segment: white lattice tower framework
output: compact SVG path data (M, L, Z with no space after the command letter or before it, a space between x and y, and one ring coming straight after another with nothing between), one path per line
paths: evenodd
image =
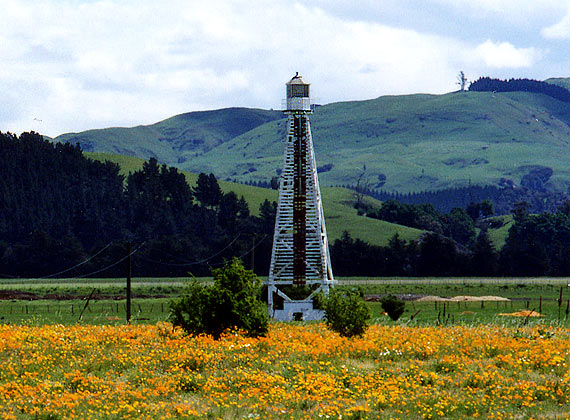
M309 85L297 74L287 85L287 110L288 118L284 157L279 190L279 198L274 235L270 270L268 278L268 295L269 315L279 319L290 320L294 314L301 314L303 319L319 319L323 313L312 309L312 296L321 290L327 293L329 288L334 282L331 266L325 223L309 120L308 116L312 113L309 96ZM279 287L285 285L296 285L301 286L318 284L316 290L307 298L299 301L290 299ZM284 308L279 310L274 309L274 295L279 295L284 301Z

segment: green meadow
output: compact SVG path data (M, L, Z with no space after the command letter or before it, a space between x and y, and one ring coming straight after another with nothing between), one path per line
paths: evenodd
M477 278L429 278L415 279L339 278L338 288L358 288L366 298L372 312L372 322L389 325L395 323L383 314L379 299L389 293L398 296L406 301L406 311L397 323L428 325L498 323L502 325L535 324L561 324L569 326L570 279L562 278L481 279ZM0 302L0 323L51 323L72 324L76 323L111 324L125 323L126 316L125 279L55 279L47 281L43 279L27 279L7 280L0 280L0 295L4 297ZM137 278L132 281L132 302L131 311L133 323L154 323L168 320L169 301L180 296L188 279L176 278ZM430 300L432 296L449 299L457 296L476 297L493 297L486 301L465 299L460 301ZM542 315L538 317L513 317L499 314L533 311ZM210 278L200 278L196 281L209 282ZM497 297L510 299L506 301L492 299ZM562 304L558 303L562 290Z
M354 191L344 188L326 187L321 189L323 198L323 205L328 236L331 243L340 238L344 231L348 231L353 238L358 238L371 244L380 245L387 245L388 241L397 233L402 239L409 240L416 239L423 231L358 215L354 205L355 200ZM219 184L224 193L232 191L239 197L243 196L246 200L253 215L258 215L260 206L264 200L278 201L278 191L220 180ZM122 174L126 176L130 173L140 169L145 161L139 158L120 155L97 153L84 153L87 157L102 161L110 161L119 164ZM183 171L189 185L194 186L199 175L189 172ZM374 207L380 206L382 202L365 196L366 203Z

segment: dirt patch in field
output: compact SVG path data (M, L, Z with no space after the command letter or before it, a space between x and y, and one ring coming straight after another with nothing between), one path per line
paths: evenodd
M500 313L497 315L501 316L522 317L541 317L545 316L535 311L529 310L524 310L520 311L511 313Z
M448 298L444 297L429 295L419 295L407 294L405 295L396 295L399 299L407 301L426 302L470 302L493 301L497 302L502 301L511 301L507 298L498 296L457 296ZM385 295L365 295L364 300L372 302L380 302Z
M510 301L510 299L504 297L496 296L456 296L449 299L452 301L461 301L459 302L466 301Z
M25 300L29 301L38 300L76 300L81 299L85 300L89 297L84 295L58 294L53 293L44 295L39 295L34 293L18 290L0 290L0 300ZM125 295L107 295L99 293L94 293L91 298L91 300L119 300L126 299ZM167 298L170 296L162 295L131 294L133 299L162 298Z
M429 295L421 297L415 300L418 302L430 302L449 301L449 299L437 296Z
M41 299L39 296L33 293L15 290L0 290L0 300L36 300Z
M499 301L510 301L510 299L498 296L467 296L458 296L447 298L436 296L424 296L416 300L419 302L462 302Z

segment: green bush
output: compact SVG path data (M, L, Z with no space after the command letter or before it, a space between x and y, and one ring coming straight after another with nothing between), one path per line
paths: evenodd
M327 326L341 335L346 337L359 336L363 335L368 326L368 322L371 317L370 310L362 298L358 290L353 289L349 290L332 289L327 296L320 294L317 299L318 305L324 309Z
M382 308L388 315L392 320L397 321L403 313L405 309L405 302L392 295L388 295L382 298L381 303Z
M253 272L244 268L242 262L235 257L231 262L227 263L221 268L212 270L214 282L213 286L202 285L195 281L190 283L181 299L170 301L170 318L174 325L182 327L187 333L195 335L202 334L209 334L217 338L228 328L236 328L244 331L250 336L261 336L267 333L268 318L267 307L260 299L261 281Z

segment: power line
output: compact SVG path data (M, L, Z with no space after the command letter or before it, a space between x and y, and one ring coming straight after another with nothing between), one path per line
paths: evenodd
M268 235L267 234L263 234L265 235L253 246L247 251L246 252L242 254L237 256L238 258L242 258L242 257L247 255L257 248L263 241ZM218 264L214 264L211 266L220 266L224 264L220 263Z
M204 259L196 261L184 263L168 263L154 260L147 257L138 257L148 261L154 263L170 266L178 266L180 267L200 264L208 261L214 258L222 253L230 247L243 233L239 233L231 242L222 249L216 253Z
M93 272L89 273L79 276L71 277L74 278L82 278L90 276L106 270L111 268L117 265L136 253L145 243L143 242L139 247L134 250L124 257L112 264L108 265L108 266Z
M244 253L238 256L238 258L240 258L250 253L258 247L268 235L267 234L263 234L265 235L253 246L247 251Z
M113 242L113 241L109 243L103 248L95 254L87 258L87 259L80 263L72 267L53 274L48 275L41 277L38 278L40 279L44 279L54 277L64 273L72 270L88 262L100 254L110 246Z
M45 279L55 277L59 275L72 270L88 262L100 254L104 251L111 245L112 245L113 241L109 243L103 248L93 255L89 257L80 263L77 264L72 267L66 269L58 272L40 277L37 277L37 279ZM19 276L15 276L4 274L0 274L0 277L11 278L19 278Z

